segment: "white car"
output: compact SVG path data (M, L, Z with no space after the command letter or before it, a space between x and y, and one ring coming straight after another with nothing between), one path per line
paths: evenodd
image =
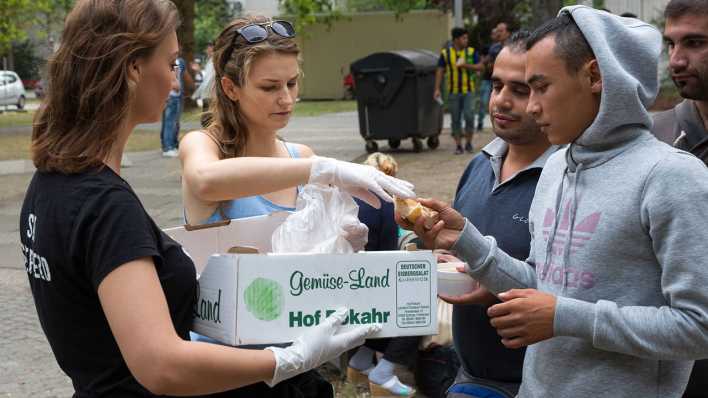
M0 106L5 105L14 105L19 109L23 109L25 105L25 97L26 99L25 90L22 81L16 73L12 71L8 71L0 70Z

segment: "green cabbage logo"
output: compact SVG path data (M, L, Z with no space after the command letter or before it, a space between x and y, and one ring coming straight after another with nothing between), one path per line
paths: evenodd
M265 321L270 321L279 317L284 303L284 298L280 285L276 282L272 280L259 277L253 280L244 291L244 300L248 311L254 315L257 319Z

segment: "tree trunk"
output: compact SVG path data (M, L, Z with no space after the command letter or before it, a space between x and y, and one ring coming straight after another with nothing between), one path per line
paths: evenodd
M179 11L181 20L181 24L178 29L177 34L180 46L180 54L185 61L187 66L186 71L191 76L193 81L194 76L190 66L194 58L195 45L194 32L195 6L195 0L173 0ZM195 87L185 87L184 93L185 103L186 107L190 108L194 105L189 99Z
M534 29L539 26L544 22L556 16L558 12L563 5L563 0L532 0L533 17L531 22Z

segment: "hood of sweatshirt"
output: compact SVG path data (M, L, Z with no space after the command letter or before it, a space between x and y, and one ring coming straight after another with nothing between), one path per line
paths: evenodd
M598 114L593 122L565 151L565 170L555 196L555 216L546 248L546 259L549 264L553 256L553 244L561 222L560 215L565 212L563 222L575 226L580 186L584 170L597 167L623 152L643 138L652 139L649 130L652 125L652 119L647 109L654 101L659 88L658 63L662 45L662 36L656 28L637 19L621 17L585 6L564 7L559 13L569 13L588 42L598 62L602 78L601 102ZM571 226L569 239L565 242L562 252L562 262L564 271L569 261L573 231ZM565 211L560 211L564 197L566 202Z
M580 163L584 169L593 167L605 162L625 150L630 143L642 135L647 134L652 125L652 119L647 109L655 100L659 87L658 64L662 46L662 35L655 27L637 19L621 17L585 6L570 6L562 9L559 13L569 13L588 42L597 60L601 73L603 85L599 112L594 121L569 148L567 155L568 170L573 172Z

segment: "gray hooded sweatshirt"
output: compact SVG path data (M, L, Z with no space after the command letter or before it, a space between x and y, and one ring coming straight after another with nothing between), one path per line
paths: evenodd
M653 102L658 90L657 65L661 49L661 34L652 26L635 19L623 18L582 6L565 7L561 12L570 12L592 48L600 67L603 83L600 110L593 123L571 145L551 156L542 172L530 210L531 249L526 263L517 260L498 249L493 237L483 237L469 221L453 248L469 264L468 273L496 294L513 288L534 288L557 296L552 338L529 346L526 354L519 397L559 398L580 397L681 397L695 359L708 357L708 169L696 157L657 141L649 132L652 121L646 109Z

